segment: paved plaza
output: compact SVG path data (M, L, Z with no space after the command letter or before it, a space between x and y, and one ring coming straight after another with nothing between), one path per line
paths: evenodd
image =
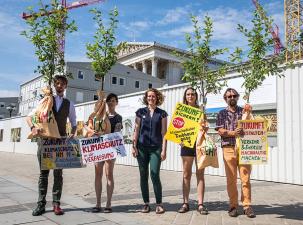
M193 175L192 181L191 200L190 205L191 211L185 214L176 213L182 202L182 192L181 188L182 172L161 171L161 177L163 188L163 199L166 213L161 215L155 214L155 204L151 204L153 210L148 214L143 214L138 211L142 203L139 187L139 173L137 167L116 165L114 170L115 184L115 189L112 203L113 213L109 214L101 213L94 214L89 212L90 208L94 206L95 201L94 186L94 169L91 165L85 168L64 170L64 183L62 201L62 206L66 213L62 216L55 216L51 209L52 172L50 176L47 211L43 216L33 217L31 213L36 204L37 198L37 183L39 172L36 156L29 155L0 152L0 225L19 224L41 225L70 224L102 224L106 225L115 224L164 224L235 225L303 225L303 186L260 181L252 181L254 207L257 217L251 220L242 214L236 218L231 218L227 215L228 201L226 190L225 177L211 176L206 175L206 185L205 202L210 211L209 215L199 215L196 211L197 206L195 188L196 183ZM105 194L101 201L105 207ZM156 202L153 197L150 202ZM151 197L153 195L151 186Z

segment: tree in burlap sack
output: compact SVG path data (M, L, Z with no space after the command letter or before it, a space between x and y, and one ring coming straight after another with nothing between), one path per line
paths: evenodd
M215 144L207 134L208 128L208 124L205 112L208 94L218 94L226 84L226 80L222 80L225 76L228 64L223 64L215 70L209 68L212 58L216 58L218 56L223 54L229 50L226 48L211 50L211 38L213 35L213 23L211 18L205 15L203 30L201 27L197 18L192 15L191 20L194 28L193 35L190 34L186 34L186 40L190 53L181 55L176 53L181 58L183 62L182 64L185 70L185 74L181 79L190 82L191 86L199 91L202 101L201 108L204 114L204 115L200 120L200 128L198 133L196 145L197 161L198 168L201 169L209 166L218 167L218 162ZM210 152L214 152L214 154L209 154Z
M118 53L126 47L126 43L125 42L115 45L116 38L115 34L117 27L118 22L119 22L117 18L118 14L118 10L115 8L109 12L109 25L106 29L102 16L102 11L95 9L90 10L94 15L93 19L97 25L97 29L94 36L94 43L87 43L87 55L89 59L92 59L92 68L95 73L96 79L99 79L101 83L100 88L97 92L99 97L95 105L94 112L88 117L87 125L84 130L84 134L87 138L95 134L99 134L109 133L108 128L110 125L108 119L106 116L106 107L104 89L104 77L112 67L117 61Z
M33 15L25 21L29 25L29 29L20 33L31 41L35 47L35 55L37 56L39 63L35 71L43 76L43 79L47 82L48 86L42 90L44 97L40 102L32 119L33 124L40 129L39 135L45 137L56 138L60 137L55 119L52 111L53 101L51 86L55 75L62 75L68 77L72 75L66 73L65 68L64 53L61 47L59 39L67 32L71 33L77 30L74 21L67 22L68 17L67 10L61 7L58 0L52 0L50 5L45 5L39 0L39 12L34 12L33 7L28 7L28 14ZM34 137L30 133L29 138Z
M99 90L98 93L98 100L95 104L94 111L89 115L87 125L85 126L83 131L84 137L91 137L94 135L101 135L107 133L109 133L111 129L111 126L109 121L107 117L105 117L106 113L106 107L105 96L104 92Z

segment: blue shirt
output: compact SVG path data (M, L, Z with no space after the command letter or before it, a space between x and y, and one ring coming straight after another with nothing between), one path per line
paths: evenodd
M157 107L154 111L154 112L151 118L150 113L150 112L148 108L146 106L145 108L141 108L136 111L136 116L141 119L139 134L138 141L138 145L140 145L148 147L161 147L163 139L161 131L162 129L162 119L167 117L167 113L163 110Z

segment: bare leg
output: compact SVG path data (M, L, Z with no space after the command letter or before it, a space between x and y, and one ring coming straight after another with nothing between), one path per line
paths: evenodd
M106 208L111 208L111 201L114 188L114 183L113 172L115 161L115 159L111 160L107 160L105 163L105 170L107 181L107 199Z
M200 169L202 170L196 170L197 184L198 201L198 204L203 204L204 200L205 186L204 173L204 169Z
M95 184L96 200L96 207L101 207L101 201L102 185L102 180L103 170L104 162L100 162L95 164Z
M189 201L190 185L192 173L192 168L194 157L186 156L182 156L183 168L183 182L182 186L183 190L183 203L188 203Z

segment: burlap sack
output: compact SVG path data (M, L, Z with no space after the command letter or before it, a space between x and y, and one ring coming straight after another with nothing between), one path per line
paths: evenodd
M203 169L209 166L216 168L220 167L219 166L217 152L217 148L214 142L213 141L207 133L208 127L208 123L206 119L206 116L203 117L205 118L201 118L200 123L200 127L197 138L196 145L197 169Z
M28 135L28 139L31 139L35 137L52 138L60 138L60 134L58 128L56 120L52 111L53 103L53 98L52 94L51 89L50 87L47 87L42 90L45 96L44 97L40 102L37 107L35 113L32 117L32 123L40 130L38 134L39 135L33 135L32 132Z
M203 169L209 166L216 168L220 167L219 166L217 152L217 148L215 144L211 138L204 132L200 132L198 135L196 146L196 150L197 164L198 170Z
M106 109L105 94L104 92L99 90L97 93L98 93L99 98L97 102L95 104L94 110L90 115L87 122L85 127L83 129L83 136L86 137L91 137L96 134L100 135L104 134L106 129L111 125L105 121L106 113Z

